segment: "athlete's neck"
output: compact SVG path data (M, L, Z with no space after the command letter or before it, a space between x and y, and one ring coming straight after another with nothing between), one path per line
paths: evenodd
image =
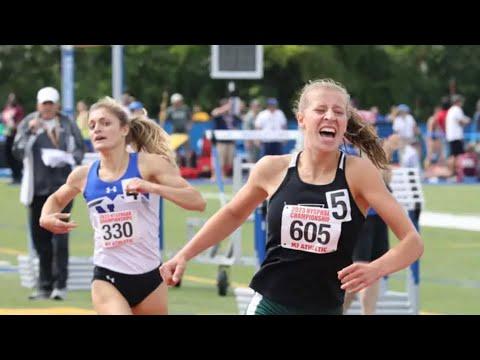
M100 170L103 178L113 178L115 179L122 176L128 166L129 158L129 154L124 148L122 150L103 152L100 153Z
M319 153L321 152L306 149L300 154L299 165L299 170L303 175L308 176L309 180L314 181L322 179L324 175L328 176L335 172L338 164L338 160L340 155L340 151L326 152Z

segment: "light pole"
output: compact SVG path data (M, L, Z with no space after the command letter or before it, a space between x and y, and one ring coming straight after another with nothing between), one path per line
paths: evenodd
M61 82L62 104L62 111L73 119L75 110L74 75L75 66L74 59L74 47L81 48L103 46L101 45L61 45ZM118 101L121 101L121 97L124 85L123 45L112 45L112 97Z
M112 90L113 98L121 103L121 96L123 92L123 45L112 45Z
M61 45L61 72L62 82L61 86L62 100L62 111L68 116L73 119L74 113L74 45Z

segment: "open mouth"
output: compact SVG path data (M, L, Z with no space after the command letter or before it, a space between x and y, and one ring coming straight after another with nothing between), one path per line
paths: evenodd
M322 137L333 138L336 136L336 130L332 128L326 127L321 129L320 129L319 133Z
M106 139L106 137L102 136L96 136L94 139L95 142L101 141Z

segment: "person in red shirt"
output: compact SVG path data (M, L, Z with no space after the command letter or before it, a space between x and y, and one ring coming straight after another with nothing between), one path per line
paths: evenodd
M441 109L437 114L437 123L440 127L445 135L446 131L446 119L447 113L451 105L448 97L443 97L441 101Z
M4 125L4 135L6 136L5 153L6 161L12 172L12 180L11 184L20 184L22 176L23 163L12 156L12 148L18 125L24 116L24 111L21 105L19 104L15 93L9 93L6 104L1 113L1 118Z
M427 153L424 162L424 167L427 168L433 163L444 164L446 160L445 157L443 145L445 134L438 122L438 113L443 110L440 106L436 106L433 113L427 121L427 132L426 137Z
M460 155L457 162L456 172L457 176L457 182L462 182L465 176L472 177L479 177L480 175L479 170L480 172L479 165L479 157L475 150L475 145L471 142L466 148L466 152Z

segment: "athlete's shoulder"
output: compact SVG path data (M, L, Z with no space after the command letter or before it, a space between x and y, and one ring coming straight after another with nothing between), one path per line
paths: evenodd
M254 181L258 181L262 183L265 181L269 181L279 175L280 173L285 172L289 165L290 161L292 155L289 154L285 155L267 155L259 159L252 170L249 180Z
M345 164L346 162L345 174L350 185L354 187L359 187L366 186L369 184L371 184L374 178L381 177L381 172L372 162L368 157L361 157L349 155L351 156L346 156Z
M288 155L267 155L258 160L253 169L253 172L259 173L264 175L269 174L275 173L284 169L288 166L290 161L291 155L287 154Z
M288 167L289 164L293 155L289 154L285 154L287 155L268 155L264 156L256 163L255 167L261 169L267 169L271 171L285 169L283 168Z
M86 182L90 168L91 168L92 164L87 164L89 165L82 165L74 168L73 170L68 177L66 183L82 191L86 183Z
M368 157L362 157L354 155L351 155L345 154L345 160L346 168L349 170L369 170L376 169L374 165Z
M142 163L149 164L160 164L164 165L167 164L171 164L167 157L163 155L150 153L142 151L137 153L138 155L138 162L144 164Z
M83 165L75 167L72 172L71 171L70 177L75 178L86 178L92 165L93 164L86 164L88 165Z
M140 172L142 177L148 179L152 176L175 175L175 176L180 174L178 167L174 164L164 155L148 153L143 151L138 153L138 168Z

